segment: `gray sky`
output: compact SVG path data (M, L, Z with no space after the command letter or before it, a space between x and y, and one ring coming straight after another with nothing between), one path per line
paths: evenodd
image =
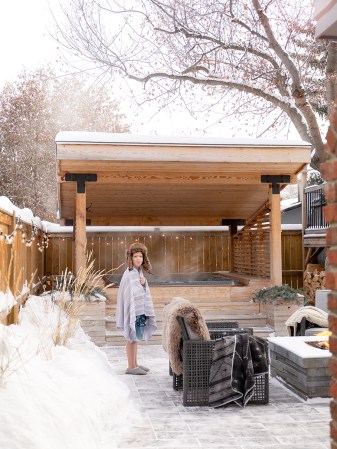
M33 70L35 68L42 65L47 62L53 63L57 57L56 44L46 31L46 26L48 22L49 13L48 8L48 0L2 0L0 3L0 58L1 62L0 75L0 87L7 81L13 81L22 70L24 68Z

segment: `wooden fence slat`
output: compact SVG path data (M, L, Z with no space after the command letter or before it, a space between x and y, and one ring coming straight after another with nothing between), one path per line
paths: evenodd
M108 271L125 262L125 249L137 239L148 246L150 259L156 275L178 273L228 271L229 255L229 236L228 232L200 233L185 233L145 234L130 233L126 235L119 233L88 234L88 249L92 248L96 257L101 259L95 261L95 269L102 269ZM269 233L264 230L260 234L248 235L244 232L241 239L236 239L235 244L234 256L236 261L236 271L246 273L261 277L268 277L270 270L269 250L270 248ZM300 231L287 231L282 234L282 256L285 270L302 270L301 263L302 252ZM59 274L57 262L59 253L67 252L66 263L60 267L63 272L72 262L72 253L69 249L73 238L70 234L58 235L50 235L50 241L57 240L57 245L51 244L47 251L47 275ZM286 282L302 286L302 274L287 274L287 280L290 275L291 282ZM125 264L115 272L120 275L125 269Z

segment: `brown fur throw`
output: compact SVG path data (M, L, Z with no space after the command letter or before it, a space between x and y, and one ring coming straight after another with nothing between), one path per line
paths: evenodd
M169 328L168 323L171 318L171 316L175 309L185 303L187 305L192 303L188 300L180 297L173 297L171 302L165 305L164 310L163 317L162 338L162 344L163 348L167 353L168 351L167 346L167 342L169 338L168 334L169 332Z
M177 376L183 373L183 364L180 355L180 343L182 336L181 328L177 320L177 316L183 316L191 331L199 336L201 340L210 340L209 332L205 321L198 308L189 301L183 298L176 297L164 308L163 325L163 348L168 354L172 370Z

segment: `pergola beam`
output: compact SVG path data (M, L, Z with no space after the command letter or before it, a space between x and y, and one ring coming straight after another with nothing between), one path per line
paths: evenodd
M177 173L158 171L153 171L149 170L146 172L141 171L137 172L122 172L118 173L110 171L105 171L97 172L97 180L100 184L113 185L120 185L124 183L136 185L160 185L164 184L179 185L191 185L195 184L200 185L257 185L261 184L261 177L259 174L243 173L200 172L195 174L190 172L181 173ZM59 176L59 183L66 182L65 176L61 173ZM291 182L296 182L296 176L292 176Z

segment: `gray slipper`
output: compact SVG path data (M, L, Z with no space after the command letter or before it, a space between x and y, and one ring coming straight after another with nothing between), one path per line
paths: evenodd
M128 368L126 369L125 374L140 375L145 375L148 373L144 370L140 368L142 367L137 367L132 369Z
M140 368L144 371L149 372L150 370L150 369L144 366L140 365L137 367Z

